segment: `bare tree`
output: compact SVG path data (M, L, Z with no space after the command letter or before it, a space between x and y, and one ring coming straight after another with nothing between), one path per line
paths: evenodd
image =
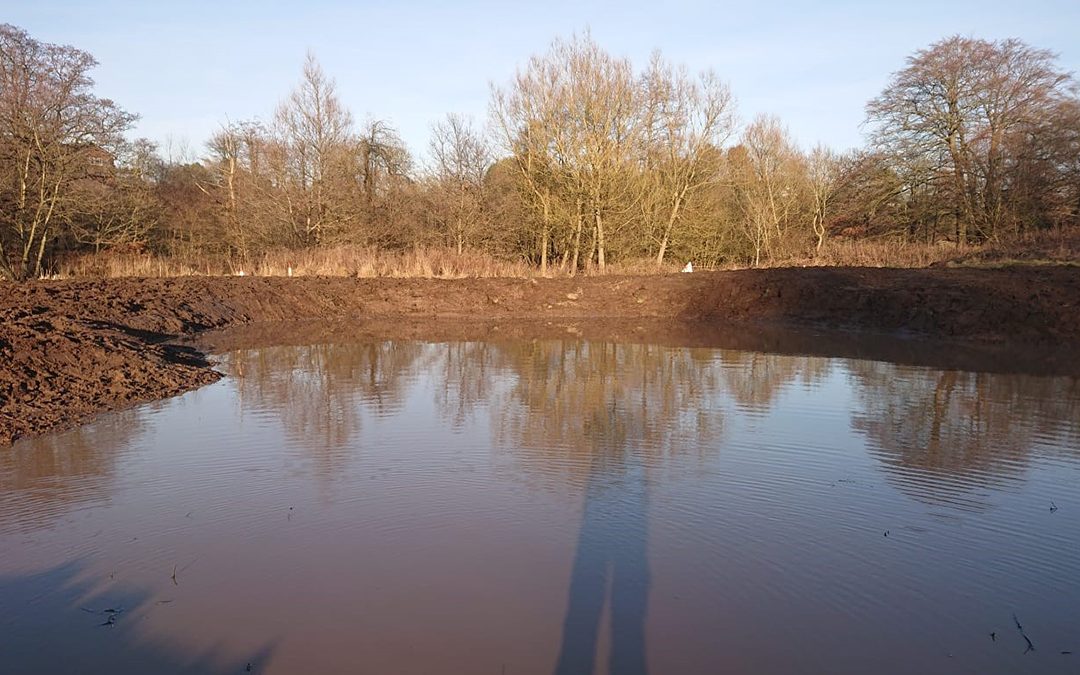
M239 256L241 265L246 265L255 248L268 245L288 245L297 239L295 221L299 200L295 195L295 182L287 150L283 143L258 121L241 121L226 124L207 142L211 155L207 163L214 176L213 182L200 185L202 191L217 201L221 210L222 240L230 250Z
M957 244L965 244L973 227L980 238L994 238L1010 216L1008 190L1017 147L1025 145L1023 140L1036 134L1058 105L1075 91L1072 77L1056 68L1054 53L1033 48L1016 39L990 41L954 36L938 42L908 58L907 67L895 74L889 86L867 106L868 120L875 125L874 143L890 152L897 161L923 160L940 167L952 198Z
M569 178L577 194L584 200L586 220L592 226L592 249L599 269L602 273L607 264L608 240L612 230L633 213L635 194L633 176L635 153L639 145L640 128L636 123L640 98L630 62L608 54L588 34L566 41L556 41L552 48L550 65L557 69L558 85L552 93L556 107L566 112L553 131L556 162Z
M486 139L467 118L450 113L444 120L433 126L430 152L434 163L434 174L438 188L443 194L436 207L442 212L442 220L458 254L462 254L467 242L483 231L485 175L491 165L491 153Z
M93 82L88 73L97 63L88 53L71 47L38 42L19 28L0 24L0 275L13 280L39 276L48 246L60 235L64 212L76 195L71 188L75 181L110 163L123 133L136 119L106 99L97 98L91 91Z
M556 85L553 78L556 74L541 57L533 56L525 70L520 70L506 90L492 86L491 116L503 148L511 158L521 185L522 201L538 215L540 234L533 243L537 248L541 274L547 275L557 195L561 190L561 177L557 172L552 154L552 135L559 112L551 103L548 92Z
M350 149L355 146L352 130L352 117L337 98L334 81L327 76L313 55L309 53L305 62L300 84L278 108L275 117L276 130L287 153L293 188L297 195L296 222L305 239L317 244L323 240L329 228L340 228L349 215L341 206L343 189L347 183Z
M839 188L842 175L840 159L833 151L819 144L806 156L806 170L807 186L812 206L812 228L816 239L815 251L820 252L828 232L828 219L834 196Z
M639 143L638 111L641 100L630 62L609 55L587 34L553 42L547 55L531 59L527 68L518 74L508 91L495 90L492 109L508 150L513 153L522 175L542 212L541 265L546 271L550 224L559 205L572 222L573 259L577 262L583 227L586 223L591 231L591 249L584 259L595 260L601 271L606 267L611 231L630 219L636 204L634 164Z
M772 258L778 242L782 241L789 225L795 220L801 201L801 189L805 182L801 157L778 120L769 116L759 116L744 131L740 145L729 155L736 202L742 215L741 230L753 248L753 266L759 266L763 257Z
M690 77L685 68L675 68L665 62L658 51L653 57L641 85L645 96L643 113L644 149L651 209L660 226L656 259L657 268L661 269L675 228L683 216L686 205L701 189L719 180L719 150L732 134L735 124L734 100L729 87L711 72L702 73L696 80Z
M161 222L162 206L155 193L155 186L163 176L164 166L156 152L156 145L145 139L138 139L134 142L122 144L115 167L93 173L72 183L70 205L63 213L64 221L76 243L91 246L96 253L104 248L124 245L140 247L146 243L151 232Z
M390 179L407 175L412 166L412 160L395 127L385 120L371 119L365 125L357 142L360 178L366 204L371 208L375 208L380 187Z

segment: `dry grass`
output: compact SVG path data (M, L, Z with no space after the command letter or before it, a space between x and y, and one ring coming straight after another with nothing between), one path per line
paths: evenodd
M207 260L197 266L176 258L167 258L141 253L127 253L106 252L95 254L88 254L66 258L58 266L56 272L48 278L99 277L113 278L128 277L168 277L222 274L219 263Z
M291 250L283 249L270 251L246 263L221 256L204 256L196 260L179 257L164 257L147 253L113 252L75 256L62 261L54 278L101 277L105 278L250 275L261 276L342 276L362 278L385 277L408 278L450 278L531 277L540 275L538 268L523 261L509 261L481 252L467 251L459 255L453 250L438 248L418 248L405 251L381 251L366 248L337 247L321 249ZM653 259L632 259L609 264L604 275L650 274L658 272ZM659 271L665 273L680 271L681 265L669 262ZM569 276L568 272L553 265L547 276ZM584 275L598 275L598 270L590 269Z
M61 263L54 277L151 277L252 275L263 276L326 276L419 278L522 277L539 276L539 270L528 262L505 260L489 254L474 251L461 254L442 248L418 248L405 251L381 251L368 248L337 247L305 250L272 250L244 263L224 256L164 257L135 252L109 252L71 257ZM817 254L773 260L767 267L817 266L922 267L933 265L992 267L1016 265L1073 264L1080 262L1080 233L1055 234L1051 233L1016 241L961 247L945 242L937 244L914 244L888 240L830 240ZM634 275L678 272L685 262L670 260L658 271L652 258L619 260L609 265L604 273L611 275ZM740 269L740 265L700 266L695 262L695 269ZM554 265L547 276L568 276L569 272ZM584 271L585 276L600 274L596 268Z
M260 276L326 276L450 278L479 277L525 277L536 273L527 263L506 261L481 253L467 252L460 255L444 249L417 249L400 252L377 251L369 249L340 247L297 251L285 250L270 251L247 263L225 257L206 256L199 261L141 253L107 253L84 255L66 260L59 267L59 277L149 277L253 275Z
M942 263L973 251L974 247L958 248L955 244L944 242L937 244L920 244L883 240L834 240L827 242L817 254L810 257L792 259L789 264L800 266L842 266L915 268L929 266L936 263Z
M459 255L454 251L438 248L420 248L397 252L378 251L373 249L338 247L338 248L291 251L284 250L267 252L250 271L258 276L289 276L314 276L454 278L477 277L524 277L533 274L532 267L522 262L505 261L487 254L476 252L465 252Z
M829 240L816 256L796 257L776 262L771 266L850 266L915 268L936 265L978 267L998 267L1022 265L1077 265L1080 261L1080 231L1066 231L1062 232L1052 231L1037 233L1020 238L989 242L978 245L957 246L953 243L943 241L933 244L915 244L892 240Z

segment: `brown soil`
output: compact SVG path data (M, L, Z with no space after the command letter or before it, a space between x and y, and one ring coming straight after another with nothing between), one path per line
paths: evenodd
M231 339L218 337L184 345L177 339L211 329L306 319L349 319L346 334L356 339L358 321L369 336L451 339L500 336L517 338L563 336L644 340L907 360L941 366L941 353L957 354L963 368L976 356L1005 360L1041 372L1070 371L1080 344L1080 267L1014 267L1002 269L943 269L795 268L638 277L596 277L572 279L462 279L230 278L130 279L48 282L0 286L0 356L6 365L0 373L0 443L80 423L97 413L172 395L220 378L198 349L224 348ZM880 341L867 335L778 337L779 325L926 337L952 342L950 349L875 346ZM276 329L260 328L242 340L260 342L288 339ZM333 333L331 325L310 326L295 339L317 341Z

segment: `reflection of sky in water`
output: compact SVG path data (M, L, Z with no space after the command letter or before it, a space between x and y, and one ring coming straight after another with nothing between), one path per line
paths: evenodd
M118 652L146 655L158 672L183 672L187 652L204 672L259 657L270 671L481 672L573 672L591 656L624 672L956 672L1059 672L1047 656L1080 647L1080 517L1080 390L1075 379L947 372L873 362L650 346L543 342L280 347L227 353L222 366L237 376L175 399L110 416L76 431L20 443L0 458L0 648L28 671L51 654L103 665ZM98 642L94 617L78 605L136 601L119 640ZM1040 646L1038 660L1017 650L1013 611Z

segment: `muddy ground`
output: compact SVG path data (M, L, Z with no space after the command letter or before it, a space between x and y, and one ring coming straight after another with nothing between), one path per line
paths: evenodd
M1015 267L995 270L949 269L794 268L636 277L596 277L572 279L463 279L233 278L127 279L40 282L0 286L0 443L82 423L97 413L179 393L220 378L203 352L282 340L317 341L333 338L508 339L559 337L632 340L896 360L935 366L1080 373L1080 267Z

